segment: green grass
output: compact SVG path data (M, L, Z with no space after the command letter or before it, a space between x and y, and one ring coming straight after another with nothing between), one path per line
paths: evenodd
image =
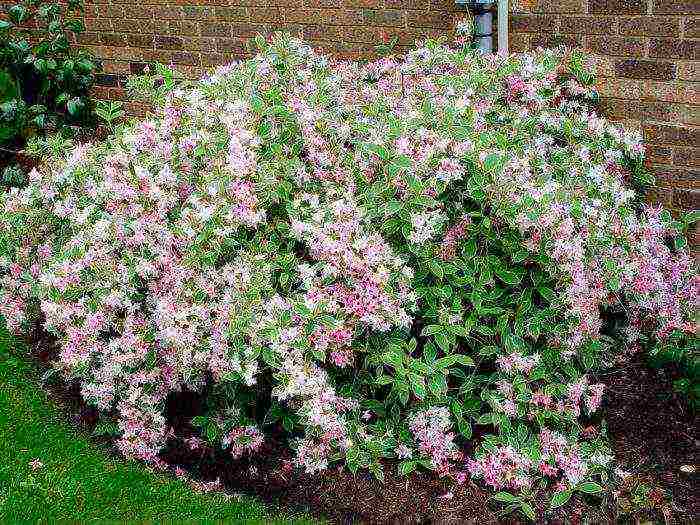
M220 494L202 494L195 492L185 483L171 476L151 472L138 463L113 457L67 423L58 408L49 401L37 382L37 372L22 355L22 346L9 335L0 318L0 522L103 519L118 520L187 520L208 521L219 520L270 523L291 523L290 519L271 518L264 506L251 498L227 498ZM34 472L28 463L36 458L45 465Z

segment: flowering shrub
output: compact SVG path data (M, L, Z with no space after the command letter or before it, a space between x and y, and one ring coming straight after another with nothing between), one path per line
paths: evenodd
M0 201L3 260L1 313L12 330L21 331L39 318L61 345L56 367L81 383L84 399L118 420L120 449L127 455L154 462L171 433L163 413L168 395L183 390L207 392L207 413L195 419L204 438L239 455L256 453L268 424L278 421L288 430L298 466L314 473L339 460L353 470L365 467L381 477L383 459L398 459L401 473L423 466L460 481L470 474L497 490L520 491L499 498L522 503L548 482L559 489L553 504L562 504L575 489L591 493L600 488L591 481L612 459L599 437L583 424L600 407L603 388L587 378L597 364L634 345L669 346L686 356L695 342L692 315L698 304L698 276L687 252L670 243L680 228L665 211L641 205L633 188L645 185L641 140L598 117L586 105L592 80L579 55L558 49L502 58L430 42L401 58L389 57L364 65L328 59L297 40L278 35L252 59L221 68L197 83L170 86L155 116L120 130L104 144L78 146L31 174L29 187L8 193ZM473 454L466 451L475 425L482 427Z

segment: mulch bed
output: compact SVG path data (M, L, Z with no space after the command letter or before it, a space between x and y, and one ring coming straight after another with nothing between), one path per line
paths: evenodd
M657 512L646 512L640 513L651 519L658 516L659 510L665 519L677 523L698 523L700 519L700 489L698 472L700 452L700 416L690 412L683 400L674 394L672 388L673 372L650 369L639 356L623 367L612 371L600 379L607 384L605 400L602 412L607 422L611 445L616 458L624 469L634 473L628 485L634 483L644 483L652 489L651 499L657 498ZM694 467L696 472L686 473L679 469L683 465ZM629 495L623 490L620 505L629 499Z
M253 495L266 502L291 511L300 511L338 523L523 523L521 515L503 515L490 497L493 493L470 481L459 486L426 472L415 473L408 478L399 476L390 464L386 470L383 483L364 471L354 475L344 468L333 468L318 475L308 475L290 467L292 459L281 432L272 434L256 457L234 461L226 452L208 449L192 451L179 440L173 440L162 456L166 463L186 469L193 478L208 481L219 479L227 492ZM648 369L640 355L599 377L608 387L603 411L612 447L621 468L632 473L615 490L605 494L602 500L576 494L565 508L547 511L549 494L542 494L535 506L542 523L638 523L642 522L691 523L700 519L696 473L687 475L678 468L684 465L696 465L699 444L698 419L672 394L670 373ZM98 412L82 403L77 384L59 383L48 386L67 411L72 422L90 432L98 422ZM201 411L201 403L195 394L185 394L168 404L168 417L181 437L195 433L186 421ZM41 368L46 368L57 352L51 338L38 329L29 342L33 356ZM646 495L641 501L637 496L641 491Z

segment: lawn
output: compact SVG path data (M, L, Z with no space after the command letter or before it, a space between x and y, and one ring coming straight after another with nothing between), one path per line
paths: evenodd
M136 462L128 462L111 456L65 422L58 407L52 404L37 383L37 372L28 361L21 357L19 344L10 335L0 322L0 522L24 521L113 519L120 520L219 520L270 523L265 506L251 498L231 498L218 494L198 494L185 483L170 476L150 472ZM44 465L34 470L30 462L39 460ZM275 518L274 522L289 523L297 520Z

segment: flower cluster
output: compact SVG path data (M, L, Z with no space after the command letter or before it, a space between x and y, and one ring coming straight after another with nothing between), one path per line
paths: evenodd
M597 117L587 104L592 78L579 54L559 49L500 58L428 41L408 53L363 64L337 61L317 53L300 41L281 34L266 42L254 58L217 69L201 81L167 86L152 117L120 128L106 142L68 148L31 173L28 185L0 196L0 313L11 330L20 333L39 323L56 338L59 350L54 366L68 379L79 381L84 400L118 420L118 447L124 454L160 465L159 453L173 434L164 416L168 397L184 390L207 396L204 420L217 422L205 436L236 456L259 453L266 426L279 425L288 431L297 466L313 473L341 460L353 471L365 467L380 476L382 460L399 458L404 473L423 466L462 481L467 471L493 488L529 492L542 482L573 489L600 472L608 453L587 441L580 424L602 405L603 386L594 382L597 369L629 345L672 347L683 356L694 342L700 283L694 263L678 241L679 225L667 212L643 205L636 189L644 184L640 138ZM470 460L463 453L476 425L480 427ZM200 447L203 437L187 436L189 445Z
M433 407L414 414L409 421L409 428L416 442L418 452L428 458L433 468L441 475L448 475L452 467L452 462L461 459L462 455L459 451L454 441L455 435L451 430L452 424L448 408L443 407ZM406 455L405 451L401 454Z

